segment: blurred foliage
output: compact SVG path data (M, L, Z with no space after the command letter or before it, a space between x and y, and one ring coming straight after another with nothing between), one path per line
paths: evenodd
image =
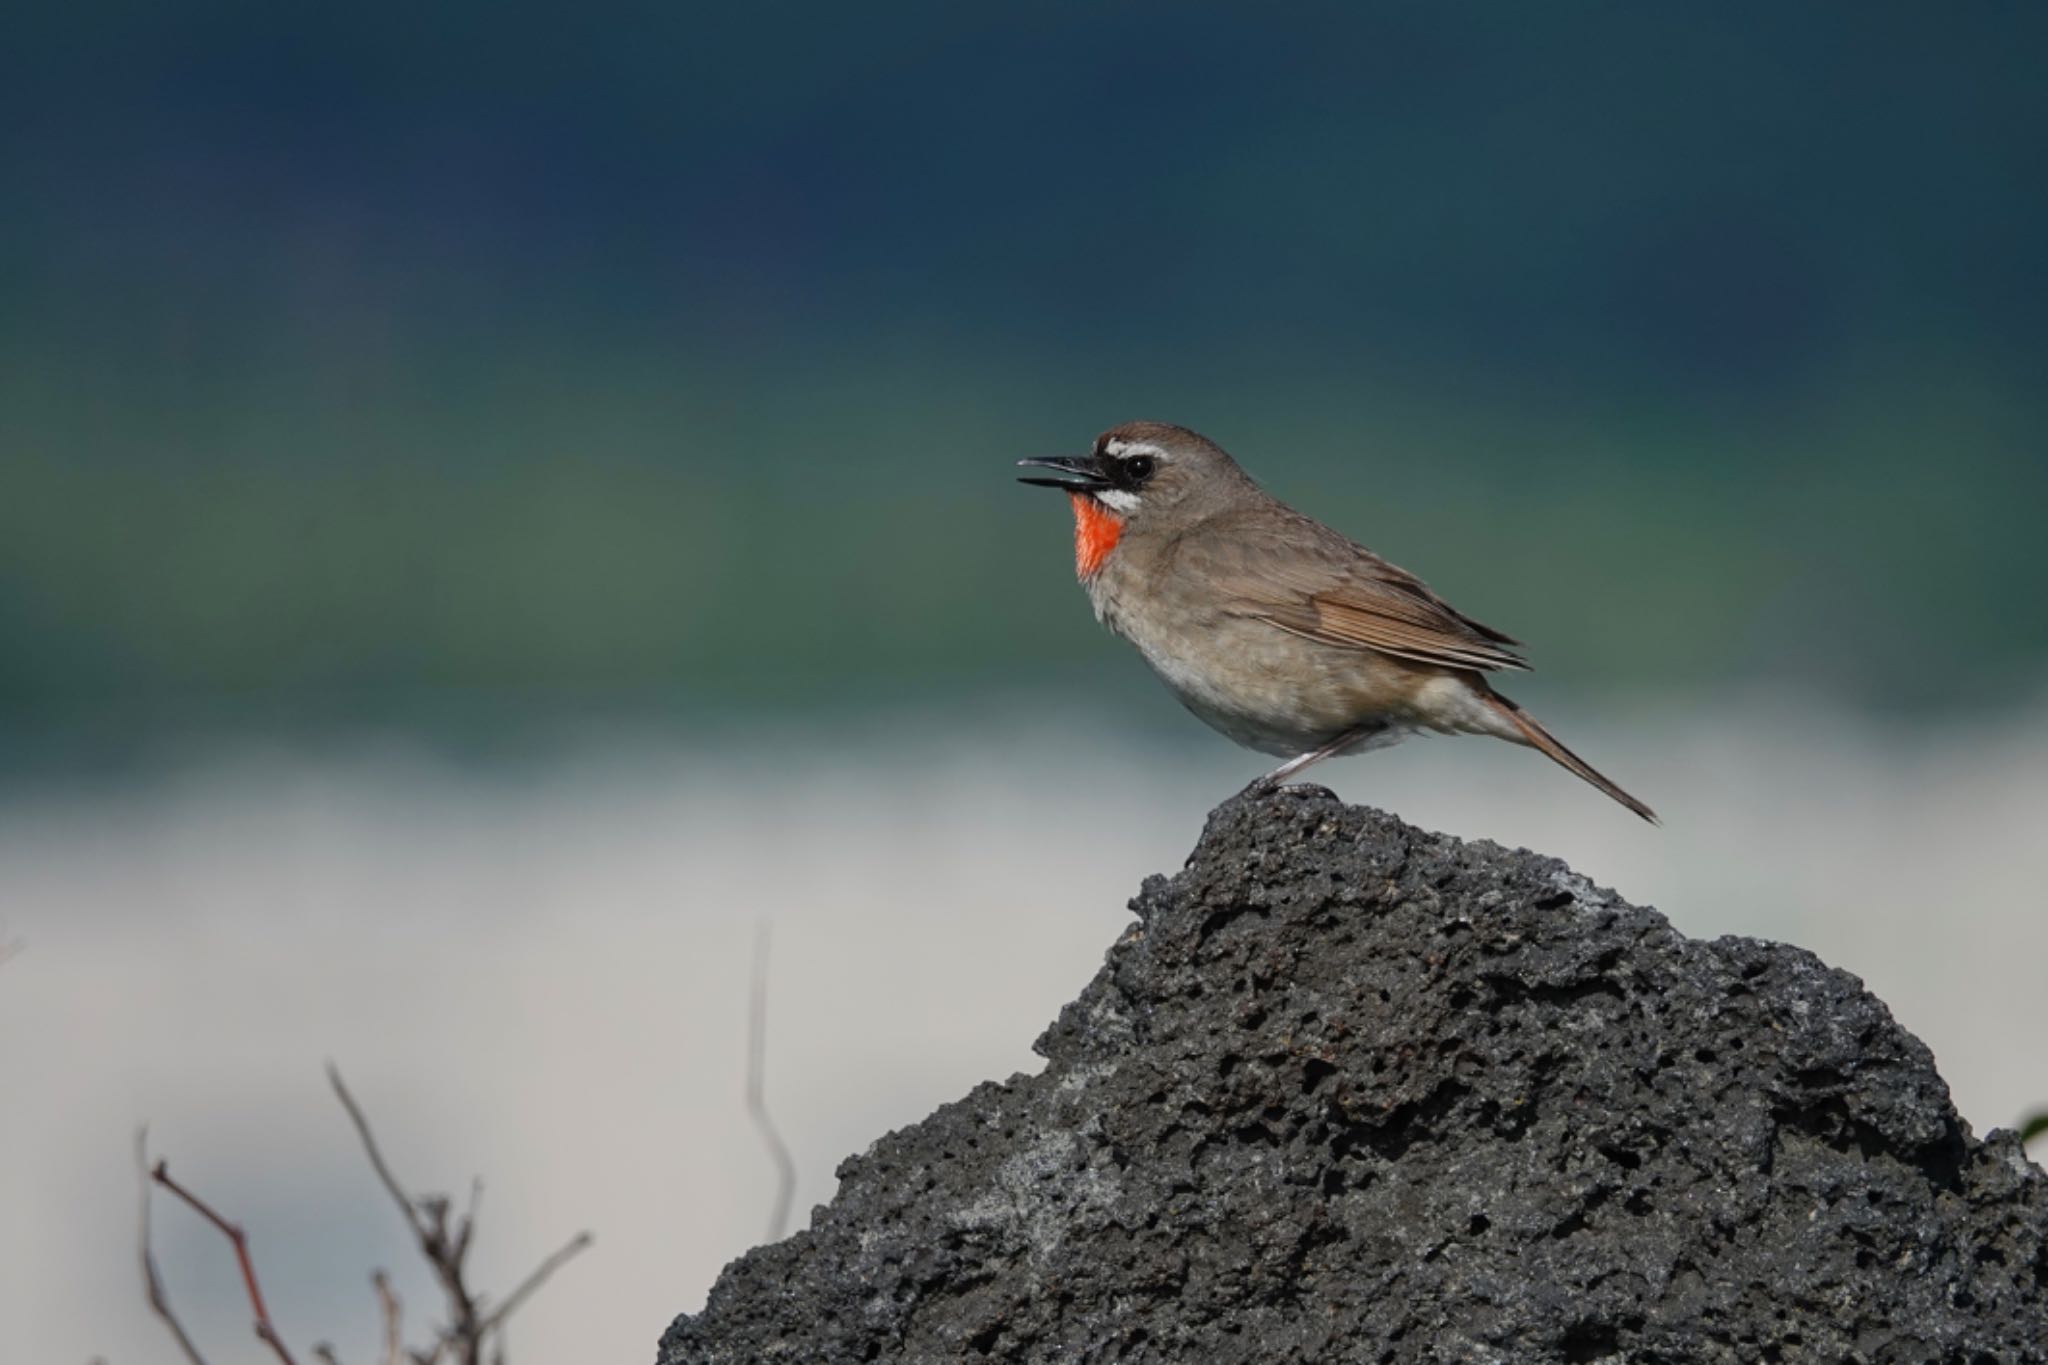
M1473 614L1525 637L1574 690L1794 684L1881 704L1968 705L2035 687L2047 647L2048 495L2048 86L2037 75L2048 10L2000 7L1305 7L1280 20L1254 6L589 8L566 14L456 2L427 9L97 5L19 14L0 63L0 277L0 724L20 734L143 735L194 719L260 724L599 707L790 706L952 694L1064 674L1107 657L1065 577L1064 509L1008 481L1015 456L1078 448L1102 425L1147 415L1208 429L1279 492L1421 573Z

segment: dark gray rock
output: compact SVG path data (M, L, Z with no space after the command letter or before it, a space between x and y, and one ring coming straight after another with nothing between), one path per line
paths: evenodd
M660 1345L663 1362L1013 1361L1124 1362L2023 1362L2048 1360L2048 1182L2008 1133L1976 1141L1955 1113L1930 1055L1856 979L1795 948L1739 938L1697 943L1548 858L1425 833L1311 787L1219 808L1184 872L1147 881L1102 971L1040 1041L1044 1073L984 1086L841 1165L839 1193L806 1230L730 1265L700 1314L678 1318Z

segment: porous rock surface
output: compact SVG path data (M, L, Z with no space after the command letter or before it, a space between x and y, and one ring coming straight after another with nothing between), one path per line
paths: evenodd
M1147 880L1101 972L1040 1040L1044 1072L983 1086L841 1165L839 1193L802 1232L732 1263L700 1313L677 1318L660 1345L660 1363L925 1361L1198 1362L2024 1362L2048 1360L2048 1182L2008 1133L1976 1141L1955 1113L1930 1055L1856 979L1793 947L1739 938L1698 942L1545 857L1424 833L1311 786L1219 808L1182 873Z

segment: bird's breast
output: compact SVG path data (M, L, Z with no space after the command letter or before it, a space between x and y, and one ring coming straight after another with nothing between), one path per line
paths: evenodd
M1135 646L1152 669L1190 711L1240 744L1268 753L1290 755L1304 752L1355 726L1383 721L1392 735L1413 728L1458 728L1417 710L1418 689L1442 671L1362 649L1341 648L1306 640L1266 622L1228 609L1210 593L1172 574L1146 574L1143 555L1134 561L1126 551L1084 582L1101 622Z

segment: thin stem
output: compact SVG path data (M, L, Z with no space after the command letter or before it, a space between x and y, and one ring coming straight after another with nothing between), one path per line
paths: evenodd
M373 1169L414 1232L422 1237L426 1236L426 1229L413 1200L399 1183L383 1157L365 1116L346 1087L336 1066L330 1062L327 1066L327 1074L331 1085L350 1118L364 1147Z
M135 1140L137 1167L140 1179L139 1254L147 1300L154 1314L164 1322L190 1365L208 1365L169 1304L152 1250L151 1228L152 1176L147 1154L147 1128L138 1128Z
M764 921L757 929L750 994L746 1095L746 1109L774 1164L777 1178L776 1194L766 1240L779 1241L788 1222L796 1181L795 1162L765 1104L767 993L771 925Z
M372 1284L378 1299L383 1327L384 1347L382 1365L404 1365L402 1333L402 1302L391 1285L388 1275L381 1269L373 1273Z
M590 1232L582 1231L546 1259L523 1281L481 1323L480 1332L487 1333L501 1328L506 1319L560 1267L592 1244L593 1239Z
M452 1235L449 1228L449 1200L442 1198L418 1202L408 1195L385 1160L364 1113L347 1088L336 1066L330 1062L326 1070L332 1087L350 1117L374 1169L414 1233L422 1253L439 1280L449 1303L451 1322L444 1336L460 1365L480 1365L482 1358L482 1320L476 1300L464 1281L464 1263L472 1229L470 1220L464 1217Z
M284 1365L297 1365L275 1328L261 1294L245 1233L239 1226L229 1221L169 1175L166 1163L160 1159L151 1170L151 1179L179 1198L217 1228L230 1242L235 1252L255 1318L255 1334L270 1347Z

